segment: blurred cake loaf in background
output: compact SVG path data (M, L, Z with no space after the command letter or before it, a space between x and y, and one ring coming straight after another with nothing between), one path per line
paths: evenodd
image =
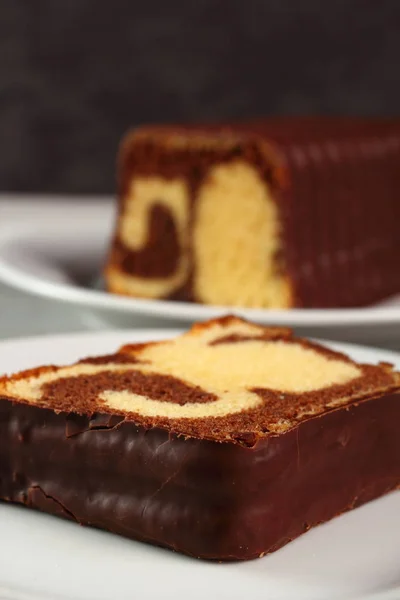
M129 133L122 144L119 159L119 209L115 234L106 268L108 291L137 297L191 301L218 305L271 308L308 307L352 307L373 304L400 292L400 121L340 118L282 118L236 125L190 126L148 126Z

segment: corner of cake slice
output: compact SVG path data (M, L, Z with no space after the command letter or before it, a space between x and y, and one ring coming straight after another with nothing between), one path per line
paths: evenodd
M186 334L165 341L123 346L117 354L84 359L73 365L62 367L47 366L0 379L0 497L138 539L162 545L199 557L223 560L252 558L276 549L314 525L400 486L400 442L397 426L400 415L400 376L389 364L365 365L356 363L347 356L296 336L288 329L261 326L230 316L194 325Z

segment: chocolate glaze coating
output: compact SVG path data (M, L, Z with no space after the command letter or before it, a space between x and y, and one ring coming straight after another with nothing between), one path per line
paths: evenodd
M311 418L284 434L270 435L251 446L179 437L159 428L145 429L122 417L107 415L81 416L63 413L0 399L0 498L140 540L151 542L197 557L222 560L251 559L279 548L311 527L375 498L400 486L400 437L398 431L400 416L400 394L393 394L358 403Z

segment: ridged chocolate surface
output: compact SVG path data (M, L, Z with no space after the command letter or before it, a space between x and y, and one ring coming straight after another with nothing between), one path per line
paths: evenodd
M185 177L192 193L192 206L196 201L196 193L210 166L223 162L247 160L258 169L263 179L271 185L280 211L282 250L276 258L276 271L285 270L293 283L294 305L306 307L355 307L374 303L400 292L400 238L398 228L400 220L400 124L399 120L299 118L288 118L230 125L191 127L179 126L144 128L126 142L122 149L120 165L120 183L121 211L128 186L133 176L160 175L164 177ZM146 265L116 241L110 262L128 273L146 277ZM181 251L175 243L167 261L163 263L163 254L155 246L151 257L150 239L146 255L149 266L148 273L168 274L175 252L175 260ZM170 299L193 300L193 267L186 283L172 294ZM177 135L188 141L180 146L169 145L169 141ZM270 145L270 157L260 153L260 143Z
M342 139L334 137L298 145L292 143L283 146L290 180L290 187L282 192L282 215L284 223L286 259L295 290L298 305L310 307L357 306L375 303L400 291L400 272L396 265L400 264L400 236L396 224L400 218L400 204L398 200L400 185L400 137L398 127L374 132L366 127L365 132L350 133Z
M60 413L2 399L0 403L0 498L21 504L136 539L147 541L201 558L225 560L254 558L278 548L313 526L400 486L400 437L397 430L400 417L400 396L395 394L369 400L310 419L284 434L271 436L251 446L180 438L159 428L146 429L118 416L96 415L89 417Z

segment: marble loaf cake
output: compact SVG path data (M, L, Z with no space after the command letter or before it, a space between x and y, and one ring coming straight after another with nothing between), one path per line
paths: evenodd
M1 379L0 384L0 498L143 541L154 543L197 557L216 560L252 559L277 549L315 525L400 487L400 376L387 363L376 366L356 364L346 356L292 335L289 330L263 327L230 317L195 325L188 333L172 340L123 347L117 354L86 359L67 367L46 366Z
M308 118L293 118L222 127L144 127L128 135L122 145L119 160L119 212L116 231L105 274L108 291L144 298L183 300L215 305L272 308L305 307L353 307L372 304L400 292L400 201L400 121Z

